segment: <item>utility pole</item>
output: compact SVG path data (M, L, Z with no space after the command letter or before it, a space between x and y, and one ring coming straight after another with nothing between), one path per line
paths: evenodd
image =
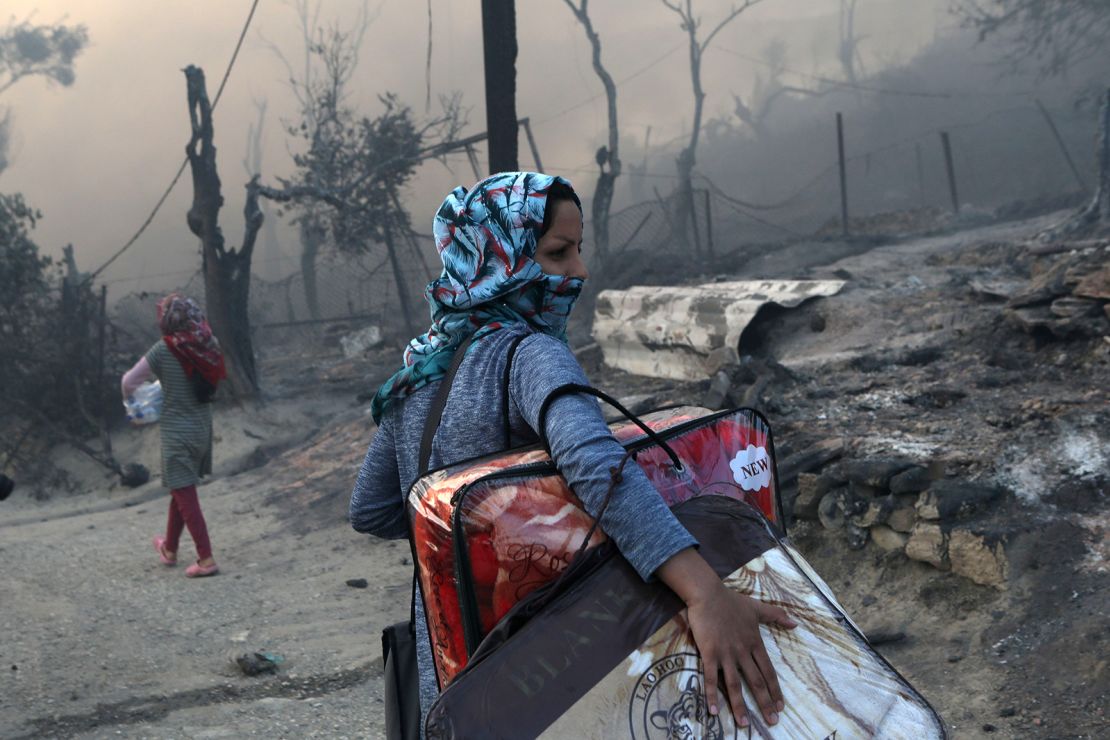
M516 37L515 14L515 0L481 0L482 18L487 129L489 141L489 164L490 174L503 171L514 171L518 169L518 127L515 103L515 64L518 51Z

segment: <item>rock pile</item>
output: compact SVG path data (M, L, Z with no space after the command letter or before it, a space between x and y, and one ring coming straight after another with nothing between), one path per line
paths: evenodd
M1073 243L1066 246L1075 248L1063 254L1047 256L1033 264L1034 273L1031 279L1008 296L1004 314L1013 324L1029 334L1043 334L1056 338L1066 338L1074 336L1098 337L1110 330L1110 284L1110 242Z
M847 460L827 466L819 473L799 473L792 514L797 519L818 520L824 528L843 533L849 547L860 550L870 542L882 550L904 552L907 557L962 575L980 584L1004 589L1010 571L1006 553L1007 533L991 528L983 514L1006 495L1004 490L995 486L942 478L943 472L937 465L923 465L904 458L877 458L862 460Z

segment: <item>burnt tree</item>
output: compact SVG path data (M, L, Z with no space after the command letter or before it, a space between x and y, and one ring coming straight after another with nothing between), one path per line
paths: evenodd
M965 25L977 30L980 41L993 37L1002 37L1006 42L1001 57L1016 69L1034 65L1043 78L1061 77L1081 63L1099 59L1110 42L1110 4L1103 0L963 0L953 8ZM1046 240L1078 236L1093 232L1104 232L1110 229L1110 90L1100 91L1101 102L1096 153L1098 183L1092 201L1063 223L1041 235Z
M333 150L342 128L347 125L352 114L346 103L349 86L358 67L363 43L373 18L367 0L363 0L358 13L349 26L344 26L336 20L322 26L320 19L324 3L319 0L296 0L292 4L296 13L302 44L302 58L296 66L275 43L265 42L286 70L290 87L299 105L299 120L287 127L287 133L301 144L314 163L313 184L328 189L341 179L341 174L333 171L320 153ZM304 297L310 317L314 320L322 318L317 280L317 260L328 246L324 215L316 203L303 201L295 204L293 212L301 247L300 260Z
M518 169L518 127L515 102L517 44L515 18L515 0L481 0L483 40L486 113L488 138L490 174L503 171L514 171Z
M1062 223L1041 235L1042 240L1050 241L1059 238L1082 236L1093 233L1104 233L1110 229L1110 87L1105 91L1099 113L1099 118L1096 155L1098 174L1097 188L1090 202Z
M258 115L257 123L249 126L246 139L245 156L243 162L244 169L248 178L262 175L263 164L263 152L264 134L268 101L263 98L254 103ZM276 232L275 219L269 218L270 214L266 203L259 204L263 214L261 254L263 262L280 259L284 254Z
M245 227L242 245L238 250L227 247L218 219L223 202L214 146L212 112L202 68L190 65L184 69L192 134L186 148L193 184L193 202L187 214L188 227L201 243L207 314L215 334L220 341L227 365L229 385L234 396L240 398L252 396L258 391L258 381L252 344L248 309L252 254L257 236L263 221L263 215L259 207L257 177L252 178L247 187L247 197L244 209Z
M617 92L614 80L602 64L600 39L593 27L588 12L588 0L564 0L583 28L591 47L593 67L605 90L607 102L608 130L608 145L600 148L596 154L599 172L591 206L594 240L603 273L608 263L609 247L609 217L616 181L621 173L621 161L619 157L619 133L617 111Z
M855 19L857 0L840 0L838 59L841 65L845 81L854 87L858 84L859 75L861 65L859 46L862 39L855 33ZM859 95L857 90L857 100Z
M756 138L763 138L771 133L767 120L775 103L785 96L796 96L819 97L834 89L814 90L784 84L781 78L786 71L787 51L785 43L779 38L768 43L761 55L768 70L766 79L761 71L756 73L752 94L747 102L739 95L733 92L734 104L734 113L738 119L750 127Z
M1016 68L1035 66L1043 77L1061 76L1081 62L1100 57L1110 39L1110 5L1104 0L957 0L952 9L965 25L978 33L980 41L997 35L1007 42L999 48L1002 59Z
M732 6L728 13L701 39L698 32L702 22L695 14L691 0L661 0L665 6L679 16L681 29L687 34L690 70L694 102L693 122L689 141L677 158L678 184L675 235L681 242L686 243L688 229L694 216L694 195L692 181L706 95L701 85L701 67L704 54L715 37L722 29L743 12L762 0L745 0L741 4Z

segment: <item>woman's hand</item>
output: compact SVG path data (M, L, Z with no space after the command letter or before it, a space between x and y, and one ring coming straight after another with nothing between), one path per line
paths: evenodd
M703 663L706 701L711 715L719 714L718 675L723 672L730 706L737 725L743 727L749 724L741 686L741 674L752 693L766 722L770 725L776 724L784 702L775 671L765 650L759 630L759 624L771 624L790 629L798 625L783 610L727 589L703 558L692 548L674 555L659 568L658 575L687 605L687 618Z

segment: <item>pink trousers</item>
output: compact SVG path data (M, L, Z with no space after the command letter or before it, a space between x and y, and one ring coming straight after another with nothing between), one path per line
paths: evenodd
M183 528L187 527L196 547L198 559L203 560L211 557L212 552L205 521L200 506L196 486L192 485L187 487L171 490L166 535L165 550L177 553L180 538Z

